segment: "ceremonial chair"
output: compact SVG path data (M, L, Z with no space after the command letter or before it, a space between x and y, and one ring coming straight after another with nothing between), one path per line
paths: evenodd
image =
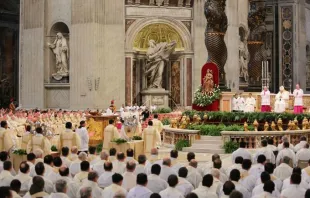
M298 160L298 167L302 169L307 167L308 166L308 162L310 161L306 160Z

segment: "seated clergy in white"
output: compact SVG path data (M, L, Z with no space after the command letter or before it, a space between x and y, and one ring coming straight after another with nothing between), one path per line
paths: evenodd
M48 194L45 190L45 186L46 184L44 178L41 176L34 176L31 183L29 192L27 192L25 196L22 198L41 198L39 197L45 198L49 198L49 192ZM42 163L41 167L44 168L44 166L42 162L39 163Z
M60 179L56 181L55 186L55 191L56 191L55 193L51 193L50 198L69 198L67 194L66 195L67 191L67 182L64 180Z
M92 171L88 173L88 175L87 180L84 181L80 189L80 190L86 187L90 187L92 190L92 198L101 198L102 196L102 189L99 187L97 182L99 177L97 173L94 171Z
M285 90L283 86L281 86L279 91L275 98L276 99L275 103L275 107L274 112L278 113L282 113L285 112L285 111L288 106L289 96L289 92Z
M278 149L275 145L274 147L274 142L272 138L270 138L266 141L268 142L267 148L271 149L273 152L278 151Z
M134 173L136 165L137 164L133 161L128 161L126 164L126 170L124 174L122 175L123 177L122 187L128 191L136 185L136 175Z
M5 161L3 164L3 169L0 174L0 186L10 186L10 184L11 182L14 178L11 173L12 167L13 169L12 162L10 161Z
M240 177L241 179L240 171L236 169L233 169L230 173L230 181L234 183L235 187L235 189L242 193L244 198L249 198L251 197L251 193L240 183L239 184Z
M176 189L178 189L183 195L185 198L192 190L193 192L194 188L192 184L188 181L186 179L188 172L188 171L185 167L181 167L178 172L179 180L178 185L177 183Z
M189 165L186 167L188 171L188 174L186 179L192 184L194 188L197 188L200 184L202 180L202 177L200 173L199 172L198 167L198 163L195 159L191 159L193 160L190 160Z
M121 188L123 179L122 175L115 173L112 177L112 181L113 183L109 186L105 188L104 189L102 193L102 197L106 198L107 197L111 198L115 196L117 193L122 192L125 196L127 195L127 191L122 187Z
M12 198L21 198L20 194L21 194L20 190L21 186L21 182L19 180L15 179L13 180L12 181L10 185L10 191L12 194Z
M282 188L282 184L283 184L282 180L278 178L273 174L275 166L274 168L274 165L271 163L266 163L265 166L265 170L268 174L269 173L271 180L272 181L275 183L276 187L276 189L280 192ZM256 183L256 187L257 186L261 184L261 180L259 178Z
M30 171L30 167L29 166L26 162L22 162L20 165L19 172L14 178L14 179L18 179L21 183L21 188L20 190L24 192L28 190L28 184L32 179L33 178L29 176Z
M163 161L163 165L161 169L160 177L164 180L167 181L169 176L173 174L176 175L178 174L171 168L171 159L169 158L164 158Z
M252 165L251 170L250 168L249 173L255 177L255 178L259 178L262 172L264 172L264 164L266 163L266 159L265 155L259 155L257 159L257 164Z
M281 197L286 198L301 198L305 196L305 194L306 190L298 185L301 183L301 176L298 174L292 174L290 178L291 184L291 186L285 189L281 192Z
M92 146L90 146L88 151L88 155L87 160L91 165L93 165L99 161L100 159L100 157L96 155L96 147Z
M67 147L63 147L61 151L61 157L63 164L64 165L69 168L72 162L69 158L69 148Z
M104 163L108 160L109 156L105 151L102 151L100 154L100 160L95 163L92 167L93 170L97 172L100 177L104 172Z
M34 167L35 163L35 159L36 157L34 153L28 153L27 156L27 162L26 162L29 166L29 170L30 170Z
M223 185L223 194L219 197L222 198L229 198L231 193L234 191L235 191L235 187L234 183L230 181L226 181Z
M72 162L78 159L78 150L77 146L73 146L71 149L71 153L68 158L70 158L68 159Z
M141 173L137 175L137 181L136 179L137 185L130 190L127 196L127 198L146 198L150 197L153 193L153 192L149 190L146 186L147 186L148 180L147 175L145 173Z
M240 156L244 159L250 159L251 161L252 157L251 154L246 148L246 143L244 142L240 142L239 147L237 150L232 153L232 163L236 162L235 161L235 158L239 156Z
M279 165L281 160L284 158L282 157L286 157L285 156L290 158L292 161L293 166L296 165L296 156L294 152L294 151L289 148L289 144L288 142L284 142L283 145L284 149L279 152L277 156L276 163L276 165Z
M266 181L264 184L263 188L264 192L262 192L262 193L255 196L252 196L252 198L278 198L272 195L272 193L273 193L275 189L275 185L274 182L273 182L269 180L270 181Z
M55 157L53 160L53 165L54 165L51 172L50 172L48 176L46 176L47 178L48 179L54 183L54 185L59 178L60 178L59 171L59 170L62 165L62 161L60 157Z
M72 162L69 168L70 172L70 173L73 177L78 173L80 172L80 168L81 164L82 161L86 161L87 159L87 154L84 152L80 152L78 156L78 159L77 159L73 161Z
M33 153L34 153L36 159L35 160L34 165L35 165L39 162L44 162L43 157L43 150L39 149L35 149ZM35 167L36 166L32 166L30 169L30 176L32 177L36 176ZM29 164L31 163L26 162Z
M265 139L261 141L261 144L262 148L259 148L254 155L253 160L253 162L257 163L257 159L259 155L264 155L266 158L267 162L270 162L274 164L276 163L275 158L275 154L274 156L273 150L267 147L268 143L267 145L267 140Z
M244 112L253 112L255 111L256 101L254 97L253 98L252 93L249 93L249 97L247 97L245 101L245 105Z
M9 161L9 156L8 152L4 151L0 152L0 173L3 169L3 164L5 161ZM12 168L11 173L14 177L16 174L15 170L13 169Z
M145 173L146 175L146 166L147 160L146 156L142 154L143 155L139 155L138 158L138 163L135 169L135 172L133 172L137 175L140 173Z
M220 171L223 170L222 167L222 161L219 159L215 159L213 163L213 168L218 169L220 172L220 180L222 183L226 183L224 182L228 181L228 177L226 175L224 171Z
M81 185L83 182L87 180L88 174L90 170L90 165L88 161L84 161L80 163L80 169L81 171L74 176L73 181L76 182L76 183Z
M283 147L284 142L288 142L289 143L289 147L293 152L294 150L294 146L291 144L290 144L287 136L282 136L281 141L283 142L280 144L278 144L278 149L279 153L283 148L284 150L284 145Z
M134 158L134 150L131 148L130 148L126 150L126 157L125 162L127 163L129 161L134 161L137 165L138 163Z
M310 155L309 144L307 144L309 143L305 144L303 148L299 150L296 154L296 159L297 165L299 161L308 161L310 159Z
M113 163L117 160L116 156L117 152L115 148L110 148L109 151L109 161Z
M263 172L260 177L261 183L262 184L260 184L254 188L252 192L252 196L256 196L262 194L264 191L264 185L267 181L271 181L271 179L269 173L265 172ZM280 192L275 187L275 189L272 193L273 196L276 197L280 197Z
M51 181L44 177L45 167L43 163L42 162L38 162L35 166L35 169L36 175L42 178L43 178L44 182L44 191L49 194L53 192L53 183ZM28 185L28 189L31 189L32 183L32 182L34 180L30 181Z
M210 188L210 192L217 194L217 196L220 196L222 194L222 190L223 184L220 180L219 177L220 179L220 171L217 169L213 169L215 168L211 169L210 173L213 177L213 183L211 187ZM199 186L201 186L200 184Z
M63 180L67 182L67 190L66 194L71 198L75 198L78 191L80 187L79 183L73 182L73 180L70 175L69 170L69 168L64 166L59 169L60 180Z
M236 169L238 169L240 171L242 170L242 166L243 158L240 156L238 156L237 158L236 156L235 163L226 169L226 175L230 175L231 170Z
M164 190L159 193L161 197L162 198L184 198L184 197L181 192L177 189L176 188L177 185L179 181L178 182L178 177L175 175L173 174L168 177L168 183L169 187L166 187L168 188Z
M284 180L287 178L289 178L291 175L293 170L294 169L289 166L291 159L289 157L285 156L281 161L281 164L275 168L274 173L275 176L283 181Z
M294 151L297 152L301 149L304 148L307 143L307 138L304 136L303 135L300 139L300 142L294 147Z
M126 168L125 156L124 153L120 152L118 153L117 154L117 160L113 162L113 171L116 173L123 174L125 172Z
M177 174L179 170L182 166L178 161L178 151L176 150L171 150L170 152L171 166L173 170L174 170Z
M159 158L158 153L158 149L156 148L152 148L151 151L151 155L148 160L148 163L146 165L146 173L147 175L151 174L151 169L154 164L158 164L158 165L162 166L162 164L163 160Z
M308 183L310 183L310 160L309 158L308 165L306 168L302 169L302 179Z
M282 192L285 188L286 189L292 186L290 179L291 178L288 178L283 181ZM308 189L308 183L306 181L302 180L301 180L300 184L298 186L306 190ZM302 172L301 174L301 169L299 167L295 167L294 169L293 167L293 170L292 174L297 174L301 176Z
M101 188L104 188L109 186L113 183L112 181L112 177L114 174L114 172L112 172L113 168L113 166L112 162L108 161L106 161L103 166L104 166L104 174L101 175L98 180L98 183Z
M251 160L245 159L242 163L242 170L240 171L241 177L241 179L239 181L243 186L247 188L249 192L253 192L252 191L255 186L255 185L257 178L252 175L250 175L249 171L251 168L252 164Z
M157 164L154 164L151 168L151 173L152 174L148 175L148 181L147 188L153 192L156 193L158 193L164 190L168 187L168 183L164 180L159 177L161 170L161 166Z
M218 198L217 194L213 192L212 193L211 187L213 184L213 176L210 174L208 174L203 177L202 183L199 187L192 191L194 193L200 198Z

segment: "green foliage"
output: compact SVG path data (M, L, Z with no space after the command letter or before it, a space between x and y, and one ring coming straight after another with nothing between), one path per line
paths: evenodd
M194 100L193 104L196 104L197 106L204 107L209 105L213 103L214 101L219 99L221 95L221 90L220 90L218 85L216 86L214 86L214 88L212 92L206 93L202 92L202 86L199 86L199 87L194 94Z
M175 149L179 151L183 151L181 150L185 147L189 147L190 145L188 140L179 140L175 145Z
M14 150L13 153L14 154L22 156L23 155L27 155L27 154L26 150L22 149L17 149L19 150Z
M171 113L172 111L172 109L170 108L159 108L153 111L153 114L157 113L156 114Z
M239 148L239 144L237 142L229 141L230 142L225 142L224 146L223 144L223 149L224 149L226 154L228 154L232 153Z
M96 148L96 153L101 153L102 152L103 144L104 143L101 143L97 145Z
M113 143L114 141L117 145L122 144L127 142L127 140L120 138L112 140Z
M142 140L142 137L138 136L133 136L132 140Z
M170 120L167 118L166 118L161 121L163 125L170 125Z
M187 128L191 130L200 130L200 135L213 136L221 136L221 131L242 131L244 130L243 126L235 125L226 126L222 124L218 125L211 125L213 124L207 125L201 125L191 124L193 125L189 125Z
M51 147L51 151L56 152L58 151L55 145L52 145Z

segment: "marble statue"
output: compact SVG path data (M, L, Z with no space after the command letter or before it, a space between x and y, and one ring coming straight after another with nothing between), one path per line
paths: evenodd
M156 2L157 6L161 6L163 4L164 0L156 0Z
M69 47L67 43L67 39L64 37L62 33L58 32L56 35L56 38L55 41L51 44L52 43L48 43L49 48L51 49L54 54L56 58L56 73L52 74L53 78L56 80L60 80L64 77L70 76L69 75L68 63L69 55Z
M169 56L174 52L176 45L176 41L173 41L170 43L163 42L156 44L154 40L150 40L149 43L149 47L146 55L147 55L148 62L146 66L146 70L145 75L147 76L148 82L148 88L162 88L163 70L164 72L165 61L169 61Z
M249 54L246 41L241 41L240 39L239 48L239 56L240 72L240 77L242 77L246 83L248 80L249 75L248 72L248 68Z

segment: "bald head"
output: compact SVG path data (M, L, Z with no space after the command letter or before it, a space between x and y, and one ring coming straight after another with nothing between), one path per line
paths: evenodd
M132 160L131 160L127 162L126 165L127 172L134 172L136 165L136 163Z
M220 171L218 169L212 168L210 173L211 173L212 176L218 179L220 178Z
M80 152L78 156L78 158L82 161L86 161L87 159L87 154L84 152Z
M108 154L107 152L103 151L100 153L100 156L101 160L106 160L104 161L108 160L109 155Z
M170 167L171 165L171 159L167 157L163 159L163 165L168 166Z
M74 145L71 149L71 153L73 154L77 154L78 152L78 148L75 146Z
M158 150L156 148L152 148L151 151L151 155L158 155Z
M189 162L189 166L196 168L198 167L198 162L194 159L193 159Z

